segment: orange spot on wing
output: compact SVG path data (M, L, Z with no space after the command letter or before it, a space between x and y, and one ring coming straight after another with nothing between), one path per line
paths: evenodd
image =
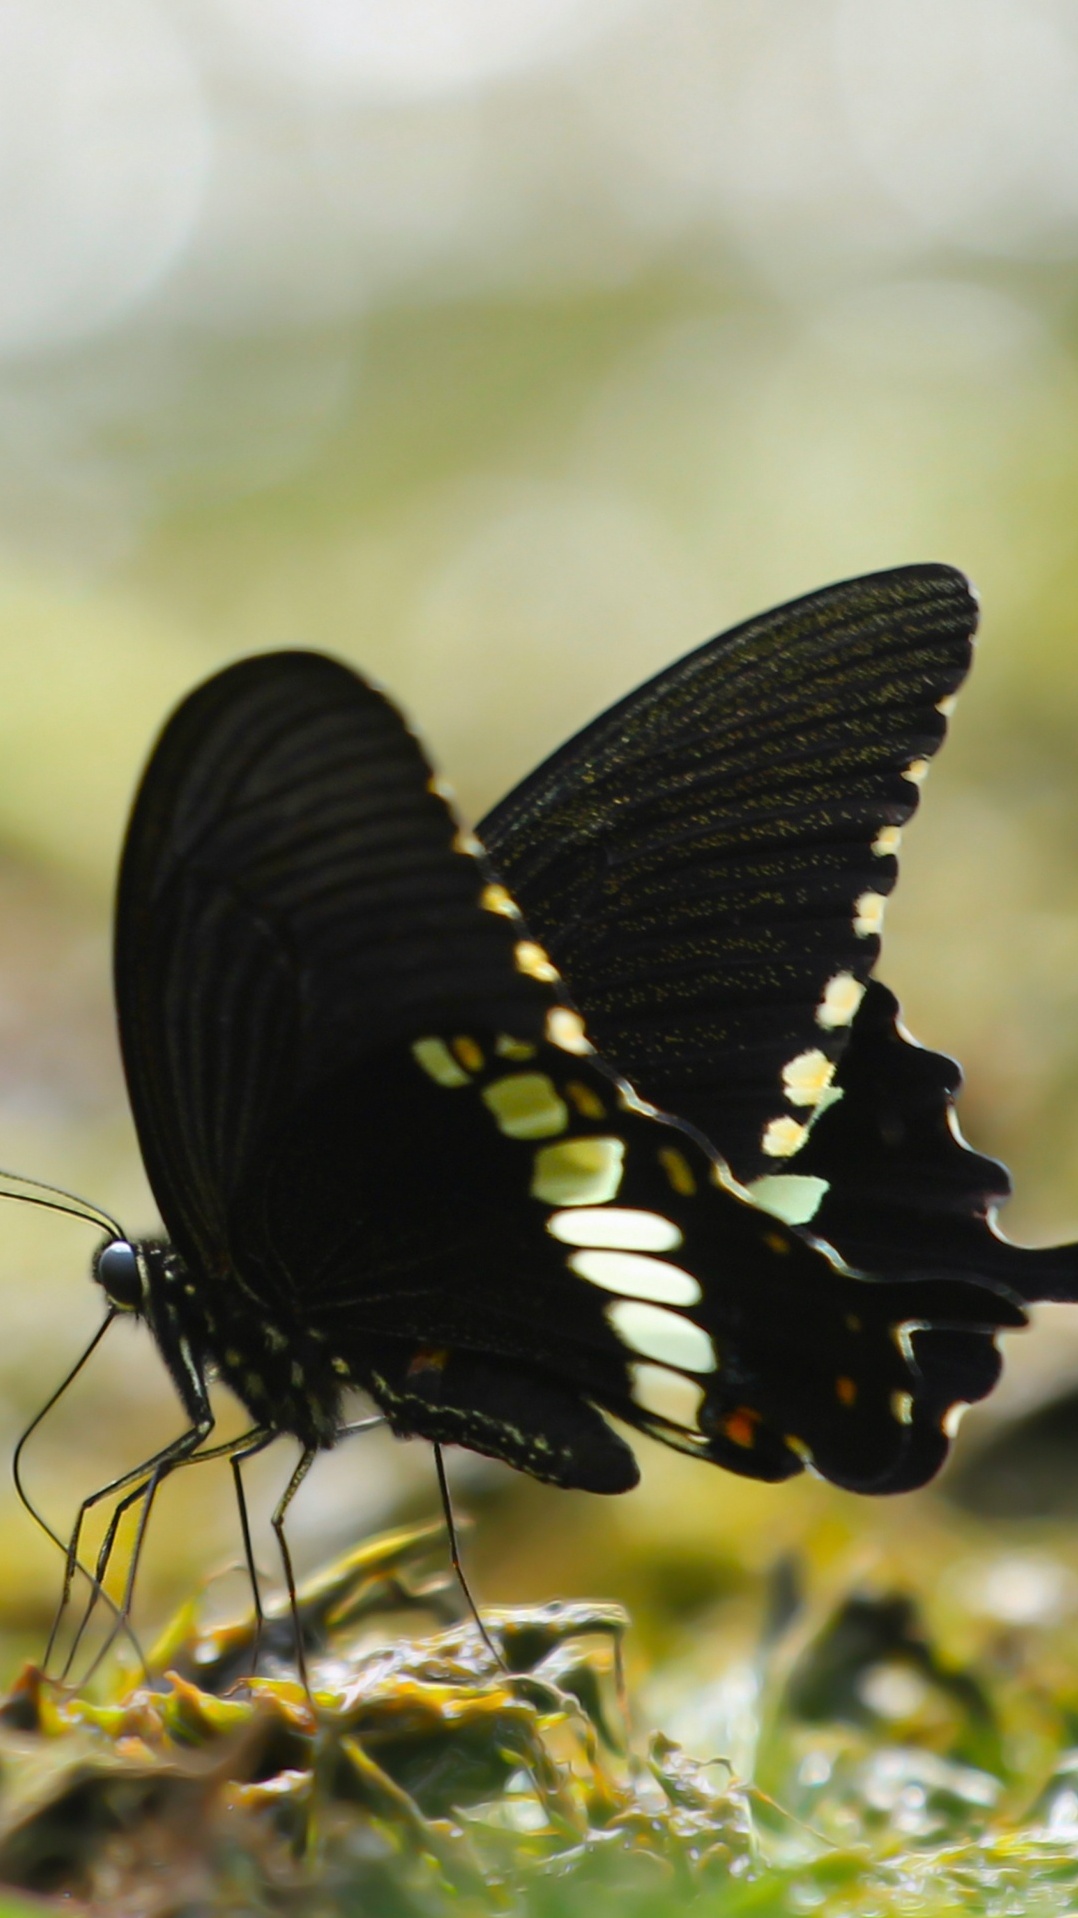
M419 1347L408 1364L406 1376L411 1377L424 1373L442 1373L450 1357L450 1352L448 1348Z
M756 1432L761 1416L754 1408L741 1406L722 1420L721 1431L732 1442L746 1449L750 1449L755 1444Z

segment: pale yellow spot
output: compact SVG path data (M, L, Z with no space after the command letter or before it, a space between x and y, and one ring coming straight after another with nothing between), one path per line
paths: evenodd
M451 783L443 776L439 774L431 774L427 782L427 790L448 805L454 804L455 799L455 792Z
M788 1255L792 1248L791 1241L780 1234L775 1232L766 1232L764 1236L764 1243L771 1251L778 1255Z
M820 1049L812 1049L797 1055L783 1067L783 1079L785 1094L790 1103L797 1106L817 1106L835 1073L835 1062L831 1060Z
M829 1188L828 1182L821 1178L809 1175L788 1174L784 1175L765 1175L749 1184L746 1189L753 1201L767 1212L791 1225L807 1224L815 1215ZM784 1242L783 1249L789 1249Z
M565 1244L647 1252L660 1252L676 1249L682 1242L682 1234L677 1225L658 1214L641 1210L605 1206L601 1209L590 1209L553 1214L547 1223L547 1229L554 1238Z
M855 1404L858 1394L858 1389L855 1381L847 1376L841 1376L836 1379L835 1386L836 1396L844 1406L851 1407Z
M796 1153L804 1142L808 1132L808 1127L798 1123L786 1115L769 1121L762 1134L761 1149L770 1157L789 1157Z
M886 901L884 896L872 891L866 891L856 900L853 927L855 934L864 937L878 934L882 926Z
M538 943L531 941L519 941L515 947L514 952L515 963L518 971L543 983L552 983L558 981L560 976L545 951Z
M347 1361L340 1357L334 1357L331 1362L333 1371L346 1378L351 1376L351 1370Z
M660 1306L636 1299L621 1298L610 1301L605 1314L620 1340L643 1358L690 1372L705 1374L716 1370L718 1362L712 1341L705 1331L691 1320L677 1315Z
M453 835L452 848L453 852L475 858L484 856L485 849L480 841L473 832L463 828L458 828Z
M963 1417L969 1409L969 1402L959 1400L950 1406L945 1413L942 1422L942 1430L945 1436L952 1439L956 1436Z
M952 693L945 696L937 702L935 710L948 719L953 713L957 705L957 694Z
M480 1095L495 1118L500 1130L509 1137L526 1140L554 1136L564 1131L569 1121L568 1108L559 1095L552 1080L543 1073L520 1073L506 1076L484 1087Z
M810 1447L802 1438L793 1434L784 1434L783 1443L807 1466L811 1466L814 1462L814 1457Z
M890 1407L893 1416L898 1423L908 1426L913 1423L913 1397L907 1392L897 1391L891 1394Z
M443 1087L456 1088L469 1083L468 1075L453 1057L444 1041L437 1038L424 1038L413 1043L411 1051L418 1065L430 1078Z
M850 1025L865 993L865 987L850 972L844 971L833 975L826 985L815 1015L816 1022L826 1030L832 1030Z
M691 1167L682 1153L671 1147L663 1147L658 1154L659 1163L666 1175L672 1189L681 1196L688 1197L694 1196L697 1190L697 1182Z
M912 783L919 785L924 781L929 769L929 761L924 758L913 760L904 771L903 776Z
M650 1117L658 1116L658 1108L641 1098L634 1088L625 1081L619 1081L618 1086L618 1102L622 1109Z
M242 1363L242 1355L235 1348L228 1348L225 1352L225 1361L230 1367L238 1368Z
M477 1073L483 1070L485 1063L483 1052L475 1040L467 1036L458 1036L451 1041L451 1050L461 1065L470 1073Z
M646 1362L636 1362L630 1366L632 1396L635 1403L643 1410L656 1417L693 1431L698 1427L699 1413L705 1398L705 1390L700 1384L662 1366Z
M702 1296L701 1286L693 1275L667 1262L634 1252L609 1249L590 1248L573 1251L567 1262L571 1270L589 1282L609 1291L667 1306L689 1306L699 1303Z
M495 1051L498 1056L519 1062L533 1059L537 1052L537 1044L507 1035L499 1035L495 1042Z
M290 1370L291 1379L293 1384L298 1387L304 1385L304 1371L302 1365L297 1361L293 1361Z
M894 825L884 825L878 832L872 843L871 849L874 854L881 857L896 854L899 849L902 836L901 829Z
M579 1056L590 1054L594 1049L587 1038L583 1021L579 1014L567 1007L559 1006L551 1009L546 1018L546 1036L549 1042L564 1050ZM549 977L558 978L557 972L552 969ZM552 962L545 960L548 966Z
M610 1137L592 1137L568 1140L539 1148L535 1155L530 1195L546 1204L569 1207L599 1206L615 1196L621 1183L625 1148L623 1140Z
M591 1120L600 1120L606 1117L605 1108L601 1100L592 1088L578 1081L571 1081L565 1085L565 1094L580 1115Z
M480 904L483 909L489 912L512 918L519 919L521 915L518 907L505 887L497 883L489 883L484 886L480 895Z

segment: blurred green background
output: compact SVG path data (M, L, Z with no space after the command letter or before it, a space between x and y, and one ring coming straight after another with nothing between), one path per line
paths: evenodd
M841 576L907 561L946 559L970 571L985 605L980 659L905 851L882 967L917 1035L963 1060L965 1132L1016 1172L1010 1232L1033 1241L1078 1234L1078 180L1078 7L1063 0L592 0L7 0L0 21L0 1164L80 1189L139 1233L154 1222L121 1089L109 994L109 897L125 809L155 728L195 679L242 652L297 643L331 649L376 674L406 704L473 817L594 711L725 624ZM986 1553L1035 1568L1020 1605L1078 1609L1070 1539L1041 1521L981 1533L930 1491L877 1508L807 1482L763 1490L645 1447L644 1489L612 1504L542 1490L458 1453L453 1473L480 1522L469 1548L489 1601L586 1591L631 1602L647 1631L761 1581L782 1550L802 1549L817 1581L909 1571L912 1536L949 1541L955 1578L987 1594ZM87 1227L8 1205L0 1245L0 1449L5 1452L99 1321ZM176 1401L144 1330L121 1325L31 1446L27 1482L61 1530L81 1495L177 1430ZM294 1507L293 1544L303 1567L385 1519L434 1506L426 1450L376 1437L323 1460ZM239 1550L226 1469L207 1466L163 1494L139 1597L144 1621ZM58 1582L57 1556L5 1492L0 1508L4 1658L39 1648ZM999 1399L966 1422L962 1446L1078 1372L1078 1327L1057 1307L1020 1346ZM292 1466L282 1446L250 1473L263 1514Z

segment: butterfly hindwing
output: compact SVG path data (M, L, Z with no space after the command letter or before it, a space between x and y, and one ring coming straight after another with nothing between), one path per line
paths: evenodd
M812 1183L819 1197L811 1207L812 1231L841 1248L849 1262L884 1276L900 1276L904 1271L937 1269L997 1282L1025 1300L1073 1299L1078 1293L1078 1248L1072 1245L1030 1248L1010 1244L994 1227L995 1209L1010 1196L1011 1181L1004 1165L970 1149L957 1129L956 1104L962 1075L952 1059L917 1044L903 1028L895 996L877 980L870 981L834 1083L841 1096L821 1115L788 1171Z
M571 1012L557 1008L542 1041L480 1027L419 1037L403 1052L371 1061L379 1102L347 1074L277 1142L262 1202L266 1239L289 1273L305 1269L306 1318L351 1380L369 1390L400 1429L468 1444L553 1481L598 1490L623 1489L624 1450L609 1432L596 1443L593 1405L692 1454L754 1477L782 1479L810 1464L835 1481L865 1491L904 1489L932 1475L947 1449L946 1419L954 1406L984 1396L999 1373L994 1334L1023 1315L999 1296L960 1282L881 1284L852 1276L803 1235L785 1228L734 1189L724 1168L692 1132L652 1111L590 1053ZM296 1218L286 1196L291 1181L317 1200L306 1221Z

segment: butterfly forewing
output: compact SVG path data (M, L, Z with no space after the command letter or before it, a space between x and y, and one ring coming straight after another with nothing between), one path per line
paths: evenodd
M487 877L464 845L419 748L393 708L349 670L317 655L283 653L241 662L198 689L174 715L155 749L134 807L121 867L115 962L121 1041L134 1113L151 1182L168 1229L184 1253L210 1264L247 1220L233 1218L233 1205L264 1164L268 1142L333 1071L355 1067L438 1012L449 1022L482 1011L518 1024L542 1023L551 994L517 963L520 926L479 903Z

